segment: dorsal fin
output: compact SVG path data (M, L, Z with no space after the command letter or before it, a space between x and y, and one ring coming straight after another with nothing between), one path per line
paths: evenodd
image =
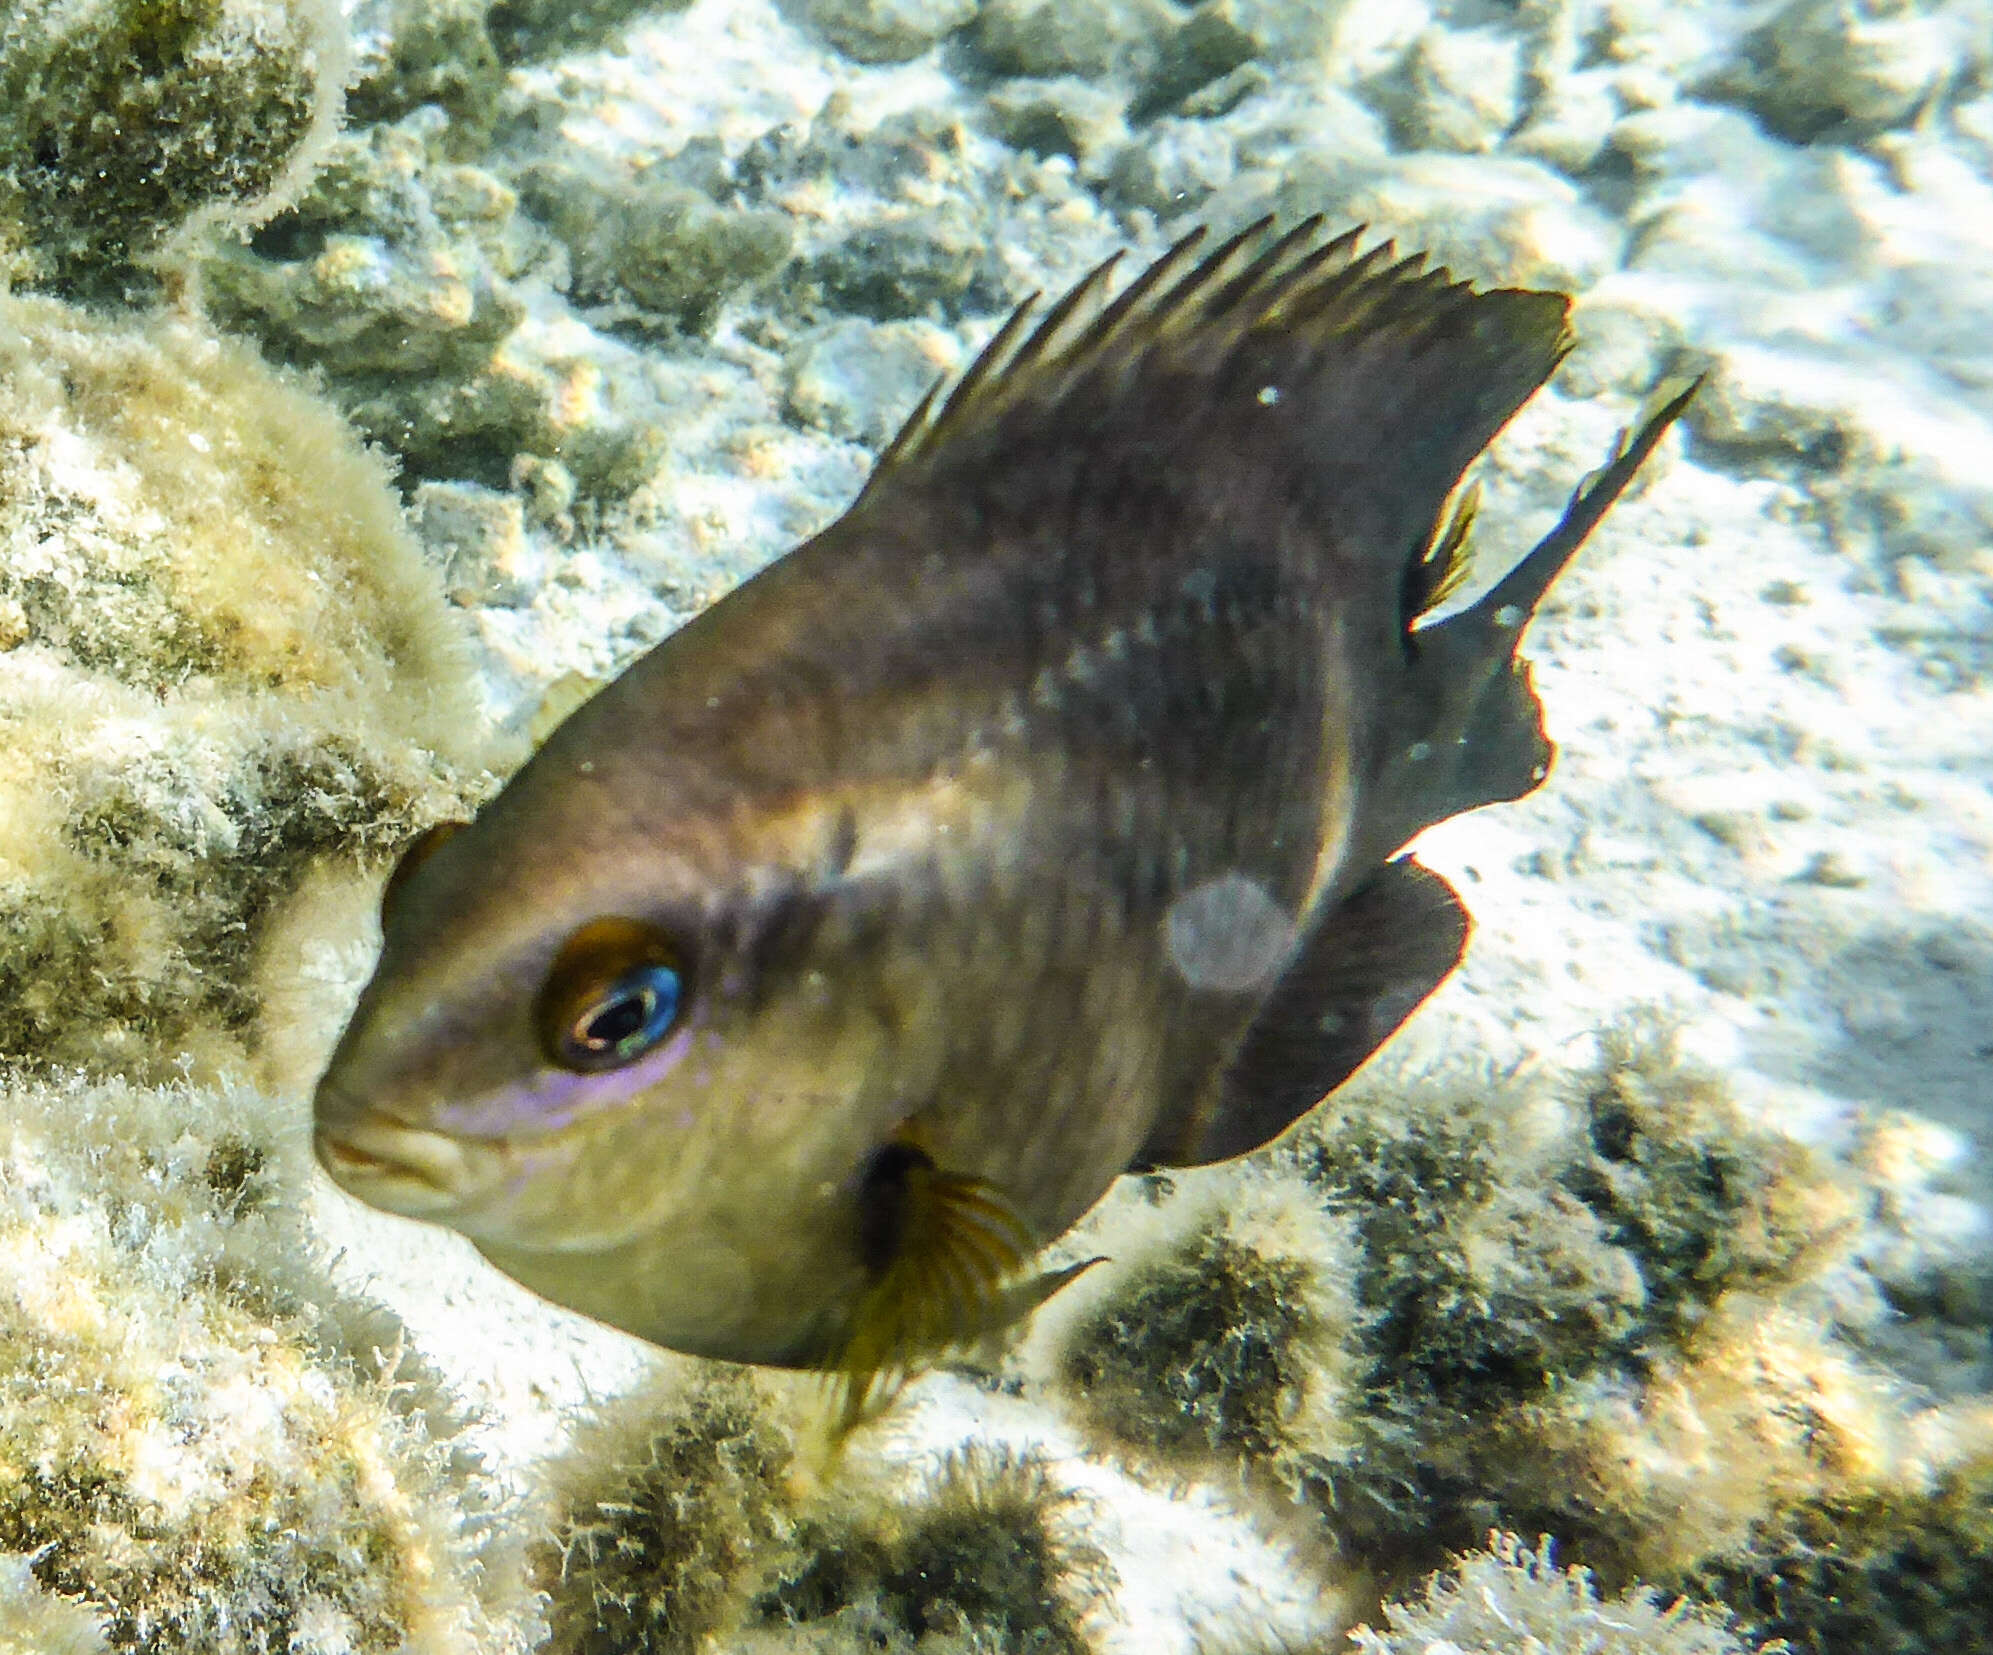
M1401 560L1433 548L1436 521L1463 468L1570 348L1563 295L1512 289L1480 291L1416 257L1398 258L1388 240L1362 249L1360 229L1327 236L1320 216L1280 232L1265 218L1204 254L1204 233L1193 231L1112 296L1116 258L1099 265L1034 324L1035 299L1020 306L950 392L929 394L888 447L861 499L872 501L898 483L977 481L1020 503L1042 490L1064 489L1058 473L1087 462L1182 460L1187 476L1201 453L1248 454L1277 478L1297 509L1329 501L1343 543L1375 546L1399 578ZM1421 571L1420 611L1430 606L1452 564Z

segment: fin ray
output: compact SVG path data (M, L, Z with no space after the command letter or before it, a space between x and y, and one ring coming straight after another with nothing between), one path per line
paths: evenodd
M1425 546L1462 470L1569 349L1564 296L1516 289L1479 290L1385 241L1363 248L1359 230L1329 236L1319 215L1282 231L1269 218L1252 223L1207 253L1195 233L1177 243L1110 297L1116 261L1104 261L1029 327L1030 305L1020 306L948 394L934 398L901 430L863 496L877 506L898 487L935 490L959 510L960 490L1019 514L1073 497L1090 467L1121 467L1179 505L1186 490L1237 497L1243 470L1268 474L1256 497L1302 524L1333 523L1344 555L1389 560L1388 579L1400 580L1407 545Z
M896 1143L883 1153L864 1189L867 1251L873 1254L874 1277L844 1334L824 1364L841 1386L840 1431L854 1427L882 1390L890 1394L918 1366L1014 1319L1013 1297L1038 1244L1029 1227L997 1189L983 1181L943 1172L925 1152L908 1143Z

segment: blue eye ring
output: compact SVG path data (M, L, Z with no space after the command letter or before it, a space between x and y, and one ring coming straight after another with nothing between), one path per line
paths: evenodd
M656 1047L678 1022L686 994L685 978L674 951L661 932L642 922L608 916L583 925L565 941L550 969L536 1007L542 1048L550 1063L573 1072L592 1073L623 1067Z

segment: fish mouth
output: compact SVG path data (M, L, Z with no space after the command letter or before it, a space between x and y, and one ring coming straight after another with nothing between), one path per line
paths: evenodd
M369 1114L335 1129L320 1125L314 1136L315 1153L322 1167L339 1187L372 1205L409 1217L432 1217L459 1207L471 1184L471 1161L462 1145L447 1136Z

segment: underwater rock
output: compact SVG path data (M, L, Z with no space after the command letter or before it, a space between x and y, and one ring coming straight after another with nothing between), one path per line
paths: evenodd
M467 1638L494 1655L525 1655L538 1615L520 1581L517 1548L440 1398L399 1366L398 1329L378 1306L343 1303L310 1250L295 1195L307 1174L295 1135L272 1133L267 1100L241 1092L8 1079L0 1096L0 1456L0 1551L27 1554L25 1586L75 1604L67 1647L163 1655L258 1655L274 1647L336 1649L355 1655L455 1655ZM60 1633L55 1608L18 1599L0 1609L0 1634L31 1611ZM84 1637L84 1616L102 1623L101 1641ZM15 1596L0 1571L0 1601Z
M924 322L871 323L848 318L806 336L791 350L786 365L787 407L794 417L838 437L876 448L884 445L897 428L901 414L958 365L959 352L952 334Z
M600 178L599 173L547 162L525 170L520 183L527 204L567 247L571 261L573 297L581 302L631 306L667 325L695 333L709 330L716 310L739 289L779 267L790 254L793 233L787 216L766 209L722 207L704 193L661 177Z
M486 26L502 61L510 65L565 53L591 49L608 41L621 27L648 13L667 13L684 9L691 0L492 0Z
M337 127L347 52L344 22L335 0L110 0L92 6L30 0L9 6L0 30L0 273L76 297L104 298L149 285L139 267L196 220L206 224L253 222L301 185L313 157Z
M1374 106L1387 116L1394 141L1404 148L1481 154L1496 148L1519 117L1521 90L1521 43L1509 32L1492 29L1449 30L1432 28L1422 33L1392 73L1370 83L1366 89Z
M441 109L432 108L340 138L306 196L244 246L219 249L203 268L208 309L217 321L258 334L283 358L312 362L341 381L365 382L394 375L464 377L476 372L520 322L525 306L511 285L545 249L516 210L516 195L489 172L448 159L441 144L450 127Z
M1983 55L1987 14L1973 6L1916 0L1790 0L1744 39L1737 57L1717 74L1715 88L1749 107L1772 132L1804 144L1828 135L1867 137L1909 121L1961 67L1965 48L1976 33Z
M1265 1470L1290 1493L1305 1480L1312 1460L1339 1452L1355 1403L1361 1313L1347 1285L1355 1273L1354 1232L1344 1220L1327 1214L1300 1180L1253 1166L1156 1180L1159 1186L1189 1180L1196 1193L1167 1198L1139 1224L1116 1230L1110 1262L1093 1267L1040 1313L1031 1343L1105 1441L1187 1468L1203 1463Z
M960 199L948 197L933 207L881 215L801 265L796 280L797 292L811 294L822 306L884 321L918 317L951 319L963 313L972 286L983 272L991 248L986 227L977 211Z
M1169 110L1182 110L1187 100L1259 58L1267 43L1254 28L1252 15L1241 16L1241 8L1231 0L1206 0L1162 40L1153 62L1145 65L1130 116L1139 121Z
M1436 263L1485 283L1584 291L1617 266L1620 235L1571 182L1535 162L1505 156L1470 156L1425 152L1372 160L1359 154L1345 158L1326 147L1312 147L1289 166L1270 202L1283 212L1300 203L1330 200L1353 222L1388 223L1400 247L1417 247Z
M1088 1621L1116 1577L1102 1555L1084 1536L1085 1503L1059 1484L1039 1454L973 1443L946 1454L910 1495L857 1483L800 1518L790 1551L755 1598L744 1649L775 1651L786 1634L801 1633L800 1649L838 1650L859 1647L905 1655L961 1650L1029 1651L1034 1655L1091 1655Z
M12 620L0 683L0 818L7 826L0 858L0 1056L27 1063L148 1074L234 1063L263 1042L264 971L263 935L307 874L326 859L369 864L433 821L462 813L480 783L481 730L460 641L432 574L402 524L385 468L330 411L238 346L171 320L128 330L45 299L0 300L0 602Z
M768 1551L787 1538L791 1525L789 1479L794 1443L747 1379L721 1379L700 1385L682 1399L647 1392L593 1423L554 1474L556 1529L541 1561L542 1583L550 1598L550 1655L603 1655L627 1649L686 1655L707 1646L709 1636L738 1624Z
M410 525L442 573L445 591L453 603L468 607L486 604L514 607L531 602L547 576L546 559L527 534L525 505L518 496L467 483L426 482L417 488L410 502Z
M1084 1621L1113 1578L1110 1568L1078 1530L1079 1503L1038 1457L973 1443L909 1481L843 1449L832 1476L819 1482L799 1457L791 1409L750 1378L735 1376L695 1381L689 1390L646 1387L591 1423L552 1473L557 1526L540 1556L539 1577L550 1598L552 1655L607 1655L632 1649L680 1655L717 1647L765 1652L866 1648L902 1655L970 1648L1087 1655Z
M27 1554L0 1554L0 1650L9 1655L105 1655L109 1648L103 1629L104 1617L82 1602L44 1589L32 1575L32 1560Z
M1983 1649L1987 1638L1986 1604L1993 1599L1993 1407L1964 1422L1972 1447L1962 1461L1879 1486L1858 1486L1793 1501L1754 1531L1749 1547L1695 1571L1691 1583L1699 1592L1721 1595L1757 1636L1779 1639L1795 1655L1833 1655L1858 1649L1865 1655L1923 1655L1927 1652Z
M345 95L348 121L356 126L398 119L423 104L435 104L449 115L453 131L466 151L482 145L496 117L506 74L486 26L489 0L357 0L351 10L353 73Z
M1027 1371L1052 1377L1108 1441L1180 1469L1212 1458L1242 1470L1277 1507L1296 1500L1316 1510L1321 1542L1389 1592L1405 1592L1493 1523L1554 1533L1613 1590L1641 1581L1680 1591L1696 1568L1752 1554L1753 1537L1789 1503L1908 1483L1967 1454L1971 1413L1920 1404L1863 1354L1862 1338L1887 1313L1855 1251L1862 1194L1789 1141L1746 1125L1720 1081L1683 1063L1659 1030L1630 1026L1605 1037L1596 1066L1573 1075L1474 1076L1458 1065L1364 1075L1326 1112L1254 1164L1157 1180L1198 1191L1146 1209L1128 1201L1080 1243L1111 1256L1043 1308L1023 1356Z
M559 461L591 499L625 496L651 474L664 444L644 365L573 318L550 284L565 267L556 240L519 210L516 193L486 169L451 159L453 127L441 109L428 105L401 120L342 137L308 195L246 245L216 249L200 267L208 309L218 322L256 335L273 359L317 368L332 399L365 435L402 458L404 478L469 479L504 486L523 455Z
M992 89L985 104L989 126L1010 148L1038 157L1065 156L1087 168L1104 151L1127 138L1122 101L1114 92L1072 76L1048 81L1021 79L1002 82Z
M1115 154L1107 172L1106 193L1119 206L1148 209L1165 219L1197 208L1232 179L1236 167L1235 144L1222 126L1213 122L1162 117L1149 124L1138 141L1128 143Z
M783 10L854 61L870 64L898 63L913 59L976 18L980 0L784 0Z
M997 74L1039 78L1116 76L1135 79L1153 70L1180 15L1167 0L1105 0L1080 8L1063 0L986 0L967 39L977 62Z
M1350 1634L1358 1655L1447 1655L1452 1652L1526 1649L1533 1655L1749 1655L1749 1647L1730 1630L1726 1614L1682 1599L1670 1603L1651 1588L1635 1586L1606 1601L1584 1568L1558 1568L1548 1539L1532 1552L1515 1534L1491 1533L1486 1550L1471 1553L1427 1583L1422 1599L1386 1605L1384 1632L1361 1626Z

